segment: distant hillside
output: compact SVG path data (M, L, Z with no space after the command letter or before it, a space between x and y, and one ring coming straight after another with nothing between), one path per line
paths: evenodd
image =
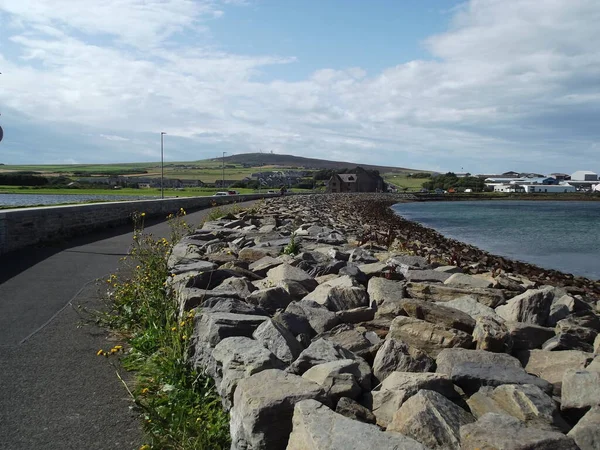
M394 172L418 172L419 170L398 167L382 166L339 161L333 161L321 159L300 157L291 155L287 155L266 153L248 153L229 156L224 158L226 164L241 164L255 167L270 166L279 166L295 168L316 169L335 169L354 168L358 166L368 170L377 170L381 173ZM210 161L221 161L223 158L215 158Z

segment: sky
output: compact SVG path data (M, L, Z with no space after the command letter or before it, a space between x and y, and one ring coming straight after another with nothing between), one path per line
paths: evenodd
M258 151L445 172L499 173L511 170L545 173L600 169L600 1L591 0L159 0L0 0L0 122L5 134L0 146L0 164L118 163L160 160L160 132L165 131L164 161L190 161Z

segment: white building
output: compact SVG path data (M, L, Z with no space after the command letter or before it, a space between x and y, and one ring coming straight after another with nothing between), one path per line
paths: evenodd
M525 192L525 191L521 185L514 183L505 183L501 184L497 184L493 186L494 190L494 192L507 192L512 193L521 192Z
M572 174L571 177L571 181L598 181L598 174L595 173L590 171L586 171L582 170L583 171L578 171Z
M576 192L576 188L568 184L552 185L542 185L538 184L524 185L522 184L521 186L526 193L567 193Z

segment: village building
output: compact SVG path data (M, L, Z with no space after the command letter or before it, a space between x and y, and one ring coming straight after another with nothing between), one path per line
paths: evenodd
M331 177L327 184L327 191L333 193L358 192L383 192L385 189L385 185L382 176L371 174L358 166L354 171L354 173L344 174L336 174Z

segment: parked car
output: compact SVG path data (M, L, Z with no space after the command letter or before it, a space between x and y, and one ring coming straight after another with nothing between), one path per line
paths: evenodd
M215 196L227 196L229 195L228 192L216 192L216 193L212 195Z
M268 192L266 193L271 194L276 194L279 192L275 190L268 190Z
M227 195L239 195L239 192L238 192L234 190L229 190L228 192L227 190Z

